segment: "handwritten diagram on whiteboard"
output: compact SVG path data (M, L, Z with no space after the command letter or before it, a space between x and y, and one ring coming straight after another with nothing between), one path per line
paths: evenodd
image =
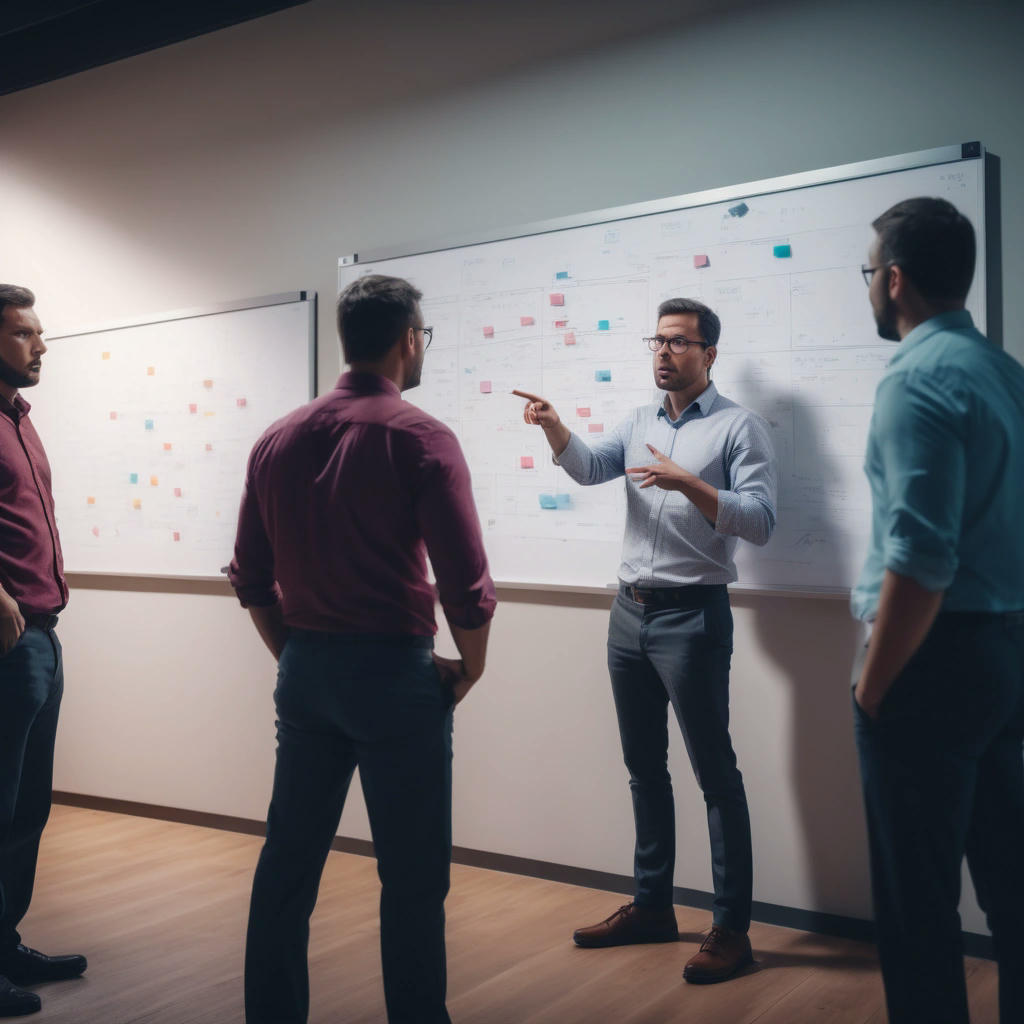
M742 197L672 210L558 230L419 254L339 266L339 288L361 274L383 273L406 277L422 290L425 322L436 328L420 388L405 396L455 429L471 466L478 508L495 577L501 581L604 587L616 578L624 520L624 481L580 488L552 463L543 434L522 422L522 401L509 393L516 386L551 399L567 426L585 439L598 439L638 405L662 399L652 382L652 356L640 339L654 331L657 305L673 295L698 298L719 313L723 327L713 378L720 392L761 414L769 422L780 464L781 488L776 533L765 549L739 544L737 562L741 582L758 586L822 590L850 588L859 570L869 525L869 493L861 467L876 384L894 350L877 335L860 269L874 235L869 223L897 200L917 195L948 197L983 232L982 160L957 161ZM984 270L980 267L968 306L984 328Z
M311 398L311 300L296 299L50 339L40 384L29 396L33 420L45 444L52 467L57 520L68 571L213 577L230 560L247 457L255 440L271 422Z

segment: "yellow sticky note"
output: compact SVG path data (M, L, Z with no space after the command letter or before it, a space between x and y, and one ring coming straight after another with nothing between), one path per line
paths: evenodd
M101 358L106 361L110 359L110 352L103 352Z
M132 502L132 507L137 510L141 509L141 499L135 498Z

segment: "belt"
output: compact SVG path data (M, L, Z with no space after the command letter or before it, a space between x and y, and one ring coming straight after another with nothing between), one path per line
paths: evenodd
M24 620L26 627L35 627L47 631L51 631L56 627L58 620L58 616L38 613L31 613L24 616Z
M702 604L713 598L727 595L727 584L697 584L674 587L643 588L628 584L620 583L619 593L633 601L646 607L660 608L690 605L697 603Z

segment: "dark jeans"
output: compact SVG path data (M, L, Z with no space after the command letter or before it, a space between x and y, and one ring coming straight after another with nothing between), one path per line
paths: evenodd
M54 749L59 710L63 689L63 672L60 643L53 631L31 627L27 627L15 647L0 659L0 959L21 941L17 929L31 902L40 838L50 812Z
M966 855L979 902L987 917L998 961L1000 1018L1003 1024L1024 1021L1024 633L1024 615L994 616L949 613L940 615L925 640L888 692L874 722L855 705L855 725L868 827L877 936L891 1024L964 1024L968 1016L959 913L962 859Z
M431 657L432 639L411 636L359 637L294 630L280 659L276 692L278 749L266 838L253 882L245 965L246 1021L250 1024L298 1024L307 1020L309 1001L307 954L310 916L315 905L321 874L337 828L353 771L358 764L382 884L380 907L383 977L389 1022L447 1023L444 901L448 890L451 847L452 693L443 688Z
M742 932L749 928L752 893L752 858L750 824L744 788L728 730L729 714L728 684L732 645L732 616L725 586L688 587L686 600L676 607L646 608L620 592L613 605L609 626L608 661L624 757L630 778L636 830L634 873L636 903L660 908L672 905L675 850L674 802L667 762L668 743L667 706L672 703L696 779L706 801L714 888L714 923Z

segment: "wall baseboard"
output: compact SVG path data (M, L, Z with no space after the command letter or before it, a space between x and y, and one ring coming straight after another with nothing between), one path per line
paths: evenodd
M549 862L455 846L451 855L454 863L628 895L633 891L633 877ZM262 837L265 831L264 821L54 790L53 801L60 804L223 830ZM873 921L757 901L753 901L752 916L755 921L813 933L868 942L874 942ZM711 893L675 886L673 896L674 904L711 910L713 897ZM963 932L964 947L966 955L993 960L992 937L983 934ZM370 840L337 836L331 845L334 850L365 856L373 856L373 846Z

